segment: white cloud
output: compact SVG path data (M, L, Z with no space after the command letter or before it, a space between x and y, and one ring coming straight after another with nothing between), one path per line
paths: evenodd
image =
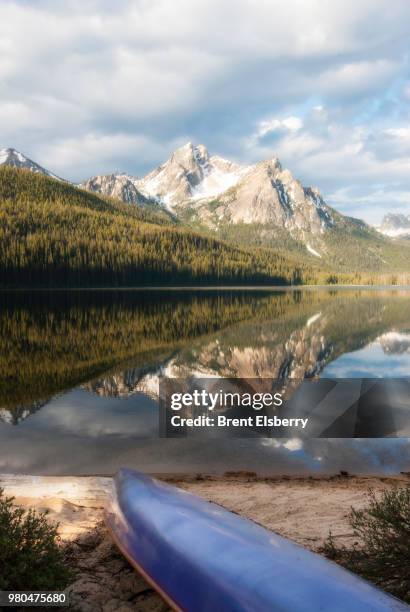
M307 185L313 183L320 187L329 203L345 213L363 218L372 223L379 223L384 212L400 209L404 212L410 210L410 123L397 123L385 128L385 121L361 122L355 125L345 121L345 116L337 109L315 104L305 110L303 117L295 130L285 130L278 120L260 122L256 132L244 139L244 145L252 159L271 158L272 148L286 166Z
M321 90L323 93L337 95L341 100L352 95L364 95L367 97L372 93L382 91L400 71L402 59L394 61L389 59L372 59L372 60L343 63L338 66L332 66L323 72L320 77L322 82Z
M95 160L98 159L99 169L100 174L107 174L113 172L124 172L126 169L123 164L130 163L136 168L141 157L154 167L156 160L164 158L168 153L168 143L166 147L159 142L154 141L144 136L121 134L100 134L91 132L85 134L81 137L69 138L57 142L45 143L40 150L40 155L46 167L53 167L58 174L77 174L80 168L81 178L85 179L92 174L95 168ZM172 148L176 148L185 142L186 138L178 139L171 143Z
M349 215L364 218L374 225L379 225L386 211L410 214L410 190L395 191L385 187L378 187L371 186L368 190L357 189L348 187L340 189L328 194L328 200L333 206Z
M301 129L303 124L300 118L294 116L290 116L283 119L279 119L275 118L267 120L260 121L257 130L255 137L262 138L268 134L272 132L278 131L282 129L288 130L292 132Z

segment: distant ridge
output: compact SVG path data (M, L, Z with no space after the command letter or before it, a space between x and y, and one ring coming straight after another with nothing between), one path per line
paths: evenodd
M392 238L406 237L410 237L410 215L401 214L395 213L388 213L383 219L381 224L378 229L381 233Z

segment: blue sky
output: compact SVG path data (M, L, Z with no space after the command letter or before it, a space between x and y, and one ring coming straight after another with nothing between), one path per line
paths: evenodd
M406 0L228 0L125 0L9 1L0 2L0 147L14 146L57 174L76 181L97 173L124 171L140 175L165 160L175 148L189 140L206 145L211 152L246 163L277 156L303 183L319 187L329 203L343 212L377 223L386 211L410 213L410 3Z

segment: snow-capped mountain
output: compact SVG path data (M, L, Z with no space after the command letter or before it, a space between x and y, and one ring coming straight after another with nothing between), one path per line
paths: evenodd
M173 153L169 160L137 183L142 192L157 198L178 215L185 216L188 209L192 218L214 229L223 224L270 224L282 227L293 233L305 232L320 234L333 224L332 209L325 204L318 190L311 188L304 188L292 175L289 170L283 169L277 157L251 166L241 166L217 156L210 156L204 145L193 146L190 142Z
M175 151L167 161L141 179L124 175L111 175L107 177L95 177L83 183L83 187L109 195L115 195L126 201L133 201L129 195L134 189L162 205L183 219L189 219L215 229L224 224L269 224L282 227L297 237L304 237L304 233L319 235L333 225L333 211L324 201L317 189L303 187L301 183L294 178L289 170L284 169L276 158L248 166L243 166L217 156L210 156L204 145L194 145L190 142ZM311 247L310 254L321 256Z
M393 238L402 237L410 237L410 215L389 213L383 217L381 225L377 228L381 233L385 235Z
M217 156L210 157L208 152L204 145L195 146L190 142L175 151L170 159L136 183L140 190L147 195L158 199L170 208L184 201L215 197L236 184L246 173L248 169Z
M135 184L137 179L124 174L112 174L108 175L101 175L93 177L79 184L78 186L86 190L110 196L131 204L147 204L149 201L137 188Z
M95 176L79 185L83 188L120 198L125 201L138 203L138 198L144 197L150 201L154 201L171 210L177 205L184 202L217 196L236 184L249 168L238 165L217 156L210 157L208 152L203 145L193 146L191 142L173 152L169 160L142 178L124 174L114 174L106 176Z
M349 224L352 220L342 216L326 204L318 189L303 186L288 169L284 169L276 157L251 165L241 165L216 155L210 156L204 144L194 145L190 141L176 150L167 161L142 178L123 173L94 176L76 186L103 195L107 195L125 202L138 205L155 204L169 210L182 221L216 230L241 225L263 225L271 242L275 237L276 228L280 228L305 245L306 250L310 255L321 258L326 250L322 238L331 227ZM0 164L29 170L58 180L62 179L13 148L2 148L0 152ZM410 215L389 213L384 218L377 231L391 238L403 237L410 238ZM370 227L362 223L362 229L368 231Z
M0 165L5 165L28 170L35 173L43 174L52 178L59 180L61 180L60 178L13 148L4 148L0 150Z

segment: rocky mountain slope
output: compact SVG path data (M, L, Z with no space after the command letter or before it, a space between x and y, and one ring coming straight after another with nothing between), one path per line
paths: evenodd
M190 204L190 211L192 216L210 227L217 228L222 225L253 224L273 225L286 230L296 238L304 238L307 234L318 235L322 234L333 225L334 221L332 208L326 205L318 191L311 188L305 188L292 175L289 170L283 170L278 160L275 158L255 165L248 169L235 185L214 198L200 198ZM184 206L183 202L180 207Z
M195 146L190 142L178 149L171 155L170 159L141 179L137 180L137 184L143 193L156 199L172 209L178 204L191 200L205 199L217 196L236 184L247 172L250 168L241 166L217 156L210 157L208 152L204 145Z
M295 179L289 170L283 169L278 159L274 158L251 166L243 166L216 156L210 156L204 145L195 146L190 142L175 151L167 161L141 179L123 175L97 176L82 183L82 187L108 195L116 195L127 201L137 201L136 196L130 197L127 189L134 193L134 189L167 208L183 220L194 220L212 229L228 224L271 224L284 229L297 238L304 238L307 234L320 235L334 224L334 211L325 203L318 189L304 186ZM123 194L123 184L128 187Z
M182 224L241 246L268 247L293 256L342 271L362 270L378 272L396 270L403 271L408 269L409 253L405 253L389 238L382 235L364 222L340 214L326 203L318 189L303 185L275 157L249 166L243 166L209 154L205 146L188 143L172 154L170 159L142 179L133 179L135 186L144 194L172 212Z
M134 204L147 204L154 203L153 201L143 195L136 187L136 180L124 174L112 174L108 175L101 175L93 177L79 184L79 187L93 192L112 197L127 203Z
M194 146L188 143L172 154L169 160L142 178L124 174L116 174L105 176L98 175L81 183L81 187L107 195L119 197L128 202L138 202L137 196L144 197L173 211L175 206L183 202L216 196L236 184L249 168L238 165L217 156L210 157L208 151L203 145Z
M383 217L382 224L378 227L379 232L385 235L393 238L402 237L410 237L410 215L389 213Z
M17 168L30 170L32 172L42 174L50 177L55 179L62 180L54 174L41 166L18 151L13 148L4 148L0 150L0 166L3 165L9 166Z

